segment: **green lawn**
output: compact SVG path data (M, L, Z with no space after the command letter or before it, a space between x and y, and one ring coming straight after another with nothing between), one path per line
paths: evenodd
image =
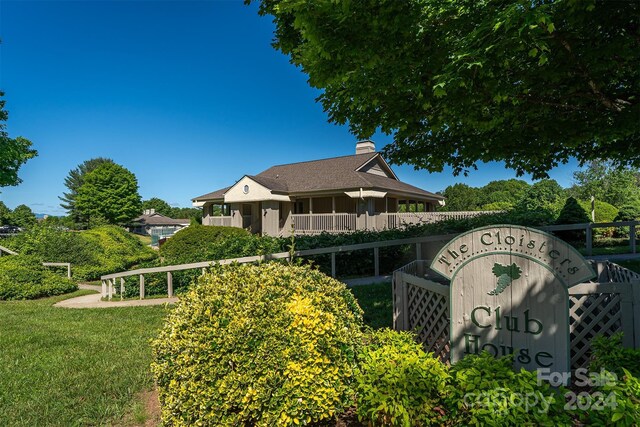
M392 287L390 281L386 283L354 286L350 288L364 312L364 323L375 329L386 327L392 328L393 324L393 316Z
M63 297L48 298L34 301L0 302L0 426L62 426L101 425L118 420L125 414L134 410L133 395L153 385L149 367L151 357L149 339L156 334L167 311L163 306L98 309L64 309L52 307L53 303L68 297L91 293L91 291L78 291Z

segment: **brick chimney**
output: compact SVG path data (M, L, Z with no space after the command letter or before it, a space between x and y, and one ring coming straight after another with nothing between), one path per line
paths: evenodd
M356 155L361 154L372 153L376 152L374 142L370 140L364 140L356 143Z

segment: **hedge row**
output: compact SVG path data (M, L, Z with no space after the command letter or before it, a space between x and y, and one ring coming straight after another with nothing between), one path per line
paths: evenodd
M75 283L56 273L49 268L42 266L38 259L28 256L18 255L0 257L0 300L18 300L33 299L64 294L78 289Z
M37 226L13 238L5 240L7 246L24 255L28 255L44 262L68 262L72 263L74 278L81 280L96 280L102 275L124 270L143 262L152 260L158 256L153 250L142 244L138 238L118 226L103 226L81 232L71 232L55 227Z

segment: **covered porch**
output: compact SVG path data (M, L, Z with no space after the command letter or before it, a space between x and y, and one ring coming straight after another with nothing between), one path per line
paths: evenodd
M338 233L360 230L380 230L398 228L404 225L433 222L450 217L465 217L459 213L434 212L439 201L405 196L401 194L389 194L385 192L357 190L340 194L329 194L292 196L289 201L260 201L248 203L238 203L224 204L222 200L204 205L203 225L231 226L244 228L256 233L279 236L319 234L323 232Z

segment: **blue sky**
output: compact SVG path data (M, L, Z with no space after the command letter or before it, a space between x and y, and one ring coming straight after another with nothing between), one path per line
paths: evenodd
M24 136L33 142L40 155L23 166L20 175L24 182L20 186L1 189L0 198L11 208L24 203L38 213L63 214L58 198L65 190L64 177L82 161L96 157L110 157L136 174L143 199L159 197L176 206L189 206L191 198L231 184L245 174L256 174L272 165L352 154L356 141L345 126L330 125L320 105L314 102L319 92L308 86L306 76L288 62L288 58L270 47L273 27L269 18L258 17L256 5L246 7L240 0L218 1L58 1L0 0L0 89L4 90L10 116L7 125L10 136ZM515 174L498 163L482 164L467 177L454 177L450 170L432 174L405 166L393 166L401 180L436 192L457 181L478 187L492 180L513 178ZM575 163L556 168L550 175L564 186L570 186ZM378 148L392 141L390 136L377 135L373 138Z

